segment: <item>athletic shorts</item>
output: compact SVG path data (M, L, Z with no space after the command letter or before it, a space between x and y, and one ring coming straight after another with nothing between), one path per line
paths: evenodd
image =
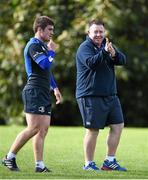
M27 113L38 114L45 115L49 115L50 117L51 113L51 100L50 91L47 89L45 89L37 88L34 87L29 89L24 89L22 93L22 97L24 105L24 111Z
M91 96L79 98L78 97L77 101L81 115L83 120L83 124L85 128L102 129L104 129L105 126L113 124L119 124L124 122L122 110L121 105L119 99L115 94L114 96L100 97L95 97Z

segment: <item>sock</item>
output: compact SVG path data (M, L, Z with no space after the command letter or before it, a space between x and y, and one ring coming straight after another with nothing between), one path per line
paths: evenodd
M42 169L46 166L44 164L43 161L36 161L36 167L38 167Z
M7 155L7 159L10 160L11 160L11 159L16 157L16 154L15 154L11 152L10 151Z
M86 163L85 161L85 166L87 166L94 161L87 161Z
M106 160L110 161L114 161L115 157L116 156L106 156Z

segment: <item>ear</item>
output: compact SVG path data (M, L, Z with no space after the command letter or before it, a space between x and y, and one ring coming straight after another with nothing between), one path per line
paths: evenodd
M40 32L42 32L42 28L40 27L38 27L37 31Z

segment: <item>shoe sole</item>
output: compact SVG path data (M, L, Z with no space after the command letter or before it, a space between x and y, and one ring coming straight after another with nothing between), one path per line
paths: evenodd
M101 167L101 170L108 171L112 171L114 170L106 167Z
M112 169L105 167L101 167L101 170L108 171L120 171L124 172L128 170L118 170Z

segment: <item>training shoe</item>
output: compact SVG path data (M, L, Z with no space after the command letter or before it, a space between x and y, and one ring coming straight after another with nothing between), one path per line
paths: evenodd
M9 170L14 171L20 171L20 170L17 165L16 162L16 158L13 158L10 160L7 159L7 155L2 161L2 164L8 168Z
M123 171L127 171L126 168L122 167L117 163L116 159L114 159L114 161L105 160L101 168L101 170L111 171L112 170Z
M46 172L51 172L51 170L50 170L46 167L42 168L44 169L37 167L35 168L35 172L41 173Z
M98 167L96 166L95 162L91 162L89 165L85 166L84 164L83 169L83 170L87 170L100 171Z

